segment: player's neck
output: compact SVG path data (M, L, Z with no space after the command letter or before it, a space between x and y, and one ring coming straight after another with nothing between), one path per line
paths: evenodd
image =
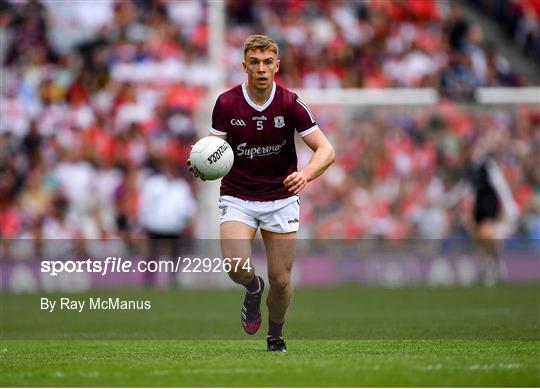
M246 88L249 96L252 101L258 105L264 105L271 95L273 87L273 82L270 86L270 87L262 90L257 88L253 87L247 81L247 88Z

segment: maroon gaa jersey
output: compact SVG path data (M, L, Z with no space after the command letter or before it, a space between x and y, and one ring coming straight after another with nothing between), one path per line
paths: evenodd
M318 127L312 114L304 102L300 100L296 94L274 83L271 95L264 105L260 106L251 100L244 83L233 88L219 96L214 107L210 132L215 135L226 136L226 140L231 146L235 155L233 167L222 180L220 194L232 196L251 201L270 201L293 196L283 184L284 179L297 169L297 158L294 140L294 130L302 137L316 131Z

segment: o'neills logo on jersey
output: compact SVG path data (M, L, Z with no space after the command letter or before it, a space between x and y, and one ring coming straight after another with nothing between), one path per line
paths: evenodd
M285 139L281 144L275 145L264 146L254 147L247 147L247 143L245 142L237 146L237 156L245 156L251 159L255 157L265 156L273 154L279 154L282 149L286 143Z

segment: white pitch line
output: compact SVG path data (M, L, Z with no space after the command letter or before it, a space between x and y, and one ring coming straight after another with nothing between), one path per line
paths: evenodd
M184 372L184 373L199 374L223 374L250 373L261 373L265 371L263 369L253 368L226 368L212 369L192 369Z
M475 364L468 367L469 370L485 370L504 369L517 369L522 367L522 365L518 363L499 363L498 365L494 364Z
M90 372L79 372L79 375L83 377L92 378L98 378L100 375L100 373L96 371L92 371Z
M164 370L157 370L155 371L151 371L150 374L154 376L163 376L170 375L171 373L170 371Z
M422 367L420 367L420 370L427 371L436 370L440 370L442 368L442 364L438 364L434 365L429 365Z

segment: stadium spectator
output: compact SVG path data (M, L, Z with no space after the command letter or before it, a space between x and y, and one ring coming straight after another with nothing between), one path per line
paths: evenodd
M535 0L500 0L495 2L487 0L473 0L470 2L483 12L493 18L503 29L521 51L528 57L540 63L540 3Z
M181 251L181 241L189 235L193 227L193 218L196 212L196 203L189 185L179 174L179 167L167 158L161 158L158 162L157 172L146 179L142 185L140 196L139 221L147 235L149 247L149 252L146 260L155 260L161 254L170 259L175 258ZM152 285L153 272L145 272L145 280L148 285ZM173 283L175 274L171 273Z

